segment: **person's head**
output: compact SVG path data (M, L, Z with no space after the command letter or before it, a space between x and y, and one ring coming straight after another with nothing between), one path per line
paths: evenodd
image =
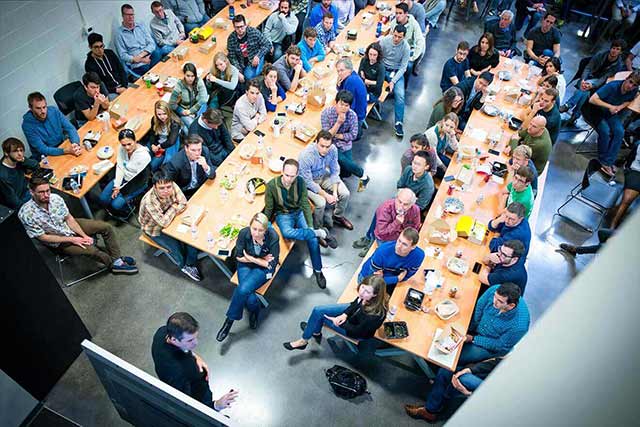
M528 165L532 155L532 148L525 144L517 146L512 153L512 166L514 170L518 170L520 167Z
M309 48L313 48L316 42L317 38L317 32L315 28L311 27L307 27L304 31L303 33L303 37L305 41L305 42Z
M88 45L91 50L92 55L99 58L103 58L104 54L105 47L102 35L97 33L91 33L88 37Z
M262 72L265 83L268 87L270 87L275 84L277 84L278 78L278 74L277 70L273 65L269 64L268 64L263 68L263 72Z
M485 71L477 77L474 83L476 91L480 92L486 90L487 87L492 83L494 75L488 71Z
M159 19L165 19L166 17L163 6L161 2L156 0L151 3L151 11L153 15Z
M444 107L445 114L452 112L459 112L464 104L464 95L461 89L456 86L452 86L444 92L442 98L436 103L442 102Z
M417 230L411 227L407 227L402 231L395 244L395 252L398 256L403 257L407 256L416 246L419 240L419 234Z
M526 209L524 205L518 202L513 202L507 206L504 214L505 220L505 225L509 227L514 227L520 224L524 220L526 212Z
M547 75L542 81L541 85L540 85L543 90L554 88L554 89L557 88L558 83L558 79L556 75Z
M28 185L33 199L39 205L45 205L49 203L51 193L50 188L49 181L41 177L36 177L31 178Z
M555 24L557 20L557 17L555 16L555 12L551 10L548 10L544 15L542 20L540 24L541 30L544 33L550 31Z
M374 64L383 60L382 46L378 42L374 42L367 46L365 53L365 56L368 60L370 64Z
M500 15L499 26L500 28L504 29L508 27L511 23L513 20L514 15L512 11L508 10L504 10Z
M336 95L336 102L335 107L338 114L345 114L349 111L351 104L353 101L353 95L350 91L344 90L340 90Z
M527 133L532 136L535 137L539 136L543 134L547 123L546 118L542 116L535 116L530 122L527 128Z
M152 178L153 187L156 194L160 199L166 199L174 195L173 181L169 175L162 168L153 173Z
M392 39L392 41L394 45L398 45L402 43L406 34L406 27L402 24L398 24L394 29Z
M332 144L333 135L327 130L322 129L318 133L316 139L316 147L318 152L320 156L324 157L328 154Z
M247 30L247 26L245 17L241 14L237 15L236 14L234 18L233 19L233 24L234 30L238 38L243 38L245 35Z
M100 78L96 72L91 71L84 74L82 78L82 83L88 96L94 97L100 93L101 82Z
M171 122L179 123L180 119L177 117L176 113L172 110L167 102L162 100L157 100L154 106L153 131L157 134L163 131L166 131L171 124Z
M493 301L493 307L500 311L505 312L512 310L518 305L521 295L521 291L519 287L513 283L509 282L505 282L499 286L494 294Z
M459 119L456 113L452 112L445 115L438 123L438 128L441 133L445 134L449 134L457 128L459 123Z
M538 101L544 111L550 111L554 107L556 99L559 95L558 89L553 88L549 88L540 93Z
M370 314L377 315L381 315L386 311L387 306L386 283L382 277L371 275L372 276L365 277L358 285L357 289L359 298L361 299L364 306L364 311Z
M396 22L402 24L407 24L407 23L409 19L409 8L407 4L403 3L400 3L395 5Z
M293 68L298 65L301 61L301 52L300 48L296 45L291 45L286 51L286 60L289 67Z
M348 58L342 58L337 61L336 65L336 69L339 79L343 80L353 73L354 67L352 61Z
M429 154L426 150L421 150L416 153L412 161L411 167L412 171L415 176L420 177L425 173L430 170Z
M325 12L323 15L322 21L322 25L325 31L329 31L332 30L334 22L334 18L333 14L329 12Z
M283 168L281 178L282 183L286 188L292 185L298 175L299 165L298 161L292 158L290 158L285 160L283 164Z
M407 188L398 189L397 194L395 199L395 205L396 213L404 215L416 202L417 198L415 194L411 189Z
M609 52L609 59L614 60L618 58L626 48L627 45L625 40L623 39L617 39L612 41Z
M191 62L188 62L184 64L182 69L183 73L183 79L186 84L190 86L196 84L197 76L197 69L195 65Z
M262 96L260 90L260 84L258 79L255 78L250 80L247 84L246 92L247 98L251 104L255 104L260 96Z
M123 4L121 7L121 14L123 22L123 25L128 28L132 28L135 24L135 17L134 8L129 4Z
M422 133L413 134L410 138L410 145L411 151L415 154L420 151L427 149L429 144L426 136Z
M333 0L321 0L321 2L322 6L326 9L330 8L332 1Z
M283 14L288 15L290 15L289 14L291 7L291 1L289 0L280 0L278 8L278 11Z
M479 52L485 52L490 55L493 52L495 43L493 34L488 32L484 32L479 39L477 46Z
M469 52L470 46L469 48L469 43L465 41L461 41L457 46L456 51L456 53L454 57L455 61L459 63L463 62L467 57Z
M257 212L252 218L249 224L250 232L253 239L259 241L263 239L268 228L269 224L269 220L265 214L261 212Z
M185 140L185 148L184 146L185 153L189 161L195 161L201 157L202 151L203 139L198 135L193 134L188 136Z
M531 170L528 165L524 165L515 171L512 183L514 190L520 192L526 189L530 185L533 178L533 174Z
M29 108L32 113L36 119L42 121L46 120L47 114L47 105L46 98L39 92L33 92L28 95L27 99Z
M215 54L213 58L212 67L210 72L217 77L222 79L226 81L230 81L232 74L230 61L225 53L220 51Z
M523 243L519 240L508 240L500 246L496 252L501 265L506 266L511 266L517 263L522 255L524 254L525 248Z
M562 71L560 59L554 56L551 56L545 63L543 69L544 75L553 75L561 73Z
M223 116L219 109L209 108L202 114L202 119L209 128L213 129L217 129L223 122Z
M131 155L135 150L137 146L136 136L133 130L125 128L119 131L118 135L118 139L120 144L128 155Z
M632 90L637 89L640 84L640 70L635 69L625 80L624 80L622 85L622 89L625 93Z
M177 347L181 350L186 352L194 350L198 343L198 336L199 324L189 313L182 312L172 314L167 321L166 327L167 333L167 342Z
M16 138L10 137L3 141L2 145L2 149L4 156L9 158L13 163L19 162L23 162L25 158L25 147L22 141Z

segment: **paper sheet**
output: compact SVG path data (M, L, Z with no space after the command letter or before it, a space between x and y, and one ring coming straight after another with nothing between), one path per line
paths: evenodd
M486 140L487 136L487 132L481 129L474 128L469 134L468 136L473 139L477 140L482 141Z
M176 231L179 233L186 233L189 231L189 227L187 225L183 224L179 224L176 228Z
M444 366L451 368L453 367L454 361L463 344L461 345L454 351L449 354L445 354L438 350L435 346L435 341L443 331L440 327L435 331L431 346L428 353L428 359L436 362Z

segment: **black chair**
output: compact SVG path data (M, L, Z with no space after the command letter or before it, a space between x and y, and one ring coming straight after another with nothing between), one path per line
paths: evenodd
M557 210L555 214L577 225L588 232L592 232L600 227L607 211L615 206L621 191L621 186L613 181L606 181L599 172L602 164L596 159L591 159L588 164L582 179L571 191L567 199ZM595 227L591 224L595 222Z
M76 81L67 84L56 91L53 96L57 106L60 111L66 116L75 111L74 99L73 98L74 94L82 85L81 81Z
M583 149L583 147L586 143L589 138L595 131L599 119L598 114L599 107L595 106L587 101L583 106L581 110L582 117L584 121L589 127L586 129L577 129L578 132L587 131L587 133L585 137L576 149L576 154L596 154L598 149Z

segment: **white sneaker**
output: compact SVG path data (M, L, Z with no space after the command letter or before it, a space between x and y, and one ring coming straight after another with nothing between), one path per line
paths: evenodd
M200 274L196 266L187 266L185 265L181 270L182 272L188 276L193 280L197 282L199 282L202 280Z

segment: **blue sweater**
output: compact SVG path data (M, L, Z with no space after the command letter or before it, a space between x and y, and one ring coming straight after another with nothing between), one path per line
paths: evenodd
M22 129L31 148L32 158L40 160L41 155L56 156L64 154L63 148L57 148L67 137L71 143L79 143L80 141L77 131L69 121L56 107L48 106L46 119L43 121L38 120L31 111L27 111L23 116Z
M493 286L484 293L477 302L470 330L474 331L478 334L473 337L473 343L490 351L498 353L505 354L510 351L515 344L525 335L529 328L530 322L530 317L527 305L523 298L521 297L518 304L514 309L504 313L500 313L493 305L493 297L499 286Z
M525 251L522 258L526 259L529 250L531 238L531 232L530 225L525 217L516 227L508 227L504 222L495 227L491 227L491 220L488 225L489 230L499 233L499 236L492 239L489 244L490 252L497 252L499 247L507 241L510 240L518 240L522 242L525 247Z
M311 49L303 38L298 44L298 46L301 50L301 58L304 70L308 72L312 69L313 65L308 61L316 56L319 63L324 60L326 55L324 48L318 38L316 38L316 41L312 49Z
M363 81L354 70L349 77L348 77L338 86L338 90L346 90L352 93L354 97L351 107L356 113L358 117L358 121L361 122L366 119L367 111L367 90Z
M379 246L374 253L363 265L359 276L366 277L371 275L376 271L383 271L383 277L387 285L394 285L398 283L398 275L405 269L407 272L404 278L405 281L412 277L418 270L424 259L425 255L423 250L418 247L414 248L406 257L401 257L395 253L395 241L390 241Z

